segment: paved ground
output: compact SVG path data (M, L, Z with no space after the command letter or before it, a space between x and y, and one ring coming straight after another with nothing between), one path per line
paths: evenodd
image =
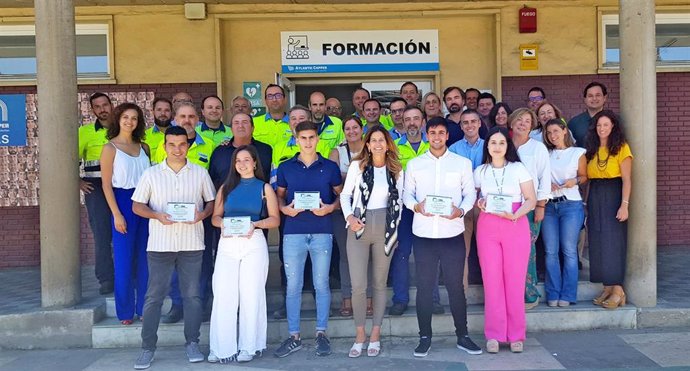
M383 341L383 353L377 358L347 359L350 342L345 340L333 340L334 353L328 357L317 357L314 353L313 344L308 339L304 349L284 359L278 359L269 354L250 363L225 365L205 363L191 364L187 363L182 346L158 349L151 370L215 370L225 367L249 370L269 369L274 370L383 370L551 370L565 369L570 370L652 370L662 368L674 370L690 370L690 328L670 329L622 330L604 330L580 332L545 333L529 333L524 354L513 354L502 347L500 354L471 356L455 348L454 337L434 338L429 356L424 359L414 359L411 352L416 344L415 338L388 338ZM0 371L31 370L70 371L123 370L132 369L133 363L139 353L139 349L73 349L69 350L23 351L0 351ZM270 344L269 352L276 348L277 344ZM482 335L472 335L478 341Z

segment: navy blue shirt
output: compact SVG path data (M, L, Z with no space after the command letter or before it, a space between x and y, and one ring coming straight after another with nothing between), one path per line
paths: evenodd
M224 204L224 217L230 217L249 216L253 222L260 220L262 205L262 198L264 186L267 183L256 178L250 179L241 179L239 184L228 194Z
M210 159L209 170L208 168L209 174L217 190L225 180L233 164L231 162L232 156L236 148L231 140L230 144L218 146L213 152ZM264 181L268 182L270 175L272 155L272 148L267 144L254 140L250 143L256 148L262 168L264 176Z
M448 129L448 135L449 133L448 139L445 146L449 147L453 144L464 138L464 133L461 129L460 124L456 123L450 119L446 118Z
M341 185L342 179L339 167L336 163L317 154L317 160L308 167L300 161L299 154L279 165L277 173L277 186L286 189L286 205L293 201L295 192L319 192L321 200L325 205L335 202L336 197L333 188ZM310 210L305 210L293 217L285 215L284 234L333 234L331 214L323 216L316 216Z

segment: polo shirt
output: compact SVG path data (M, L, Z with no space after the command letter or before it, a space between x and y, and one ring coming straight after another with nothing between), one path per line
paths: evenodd
M460 124L456 123L451 120L446 118L448 129L448 139L445 146L449 147L457 142L463 138L464 138L464 133L461 128Z
M587 111L585 111L580 114L574 117L569 121L567 125L571 132L576 142L575 145L582 148L585 148L585 140L588 129L592 118Z
M430 147L425 132L422 132L422 140L417 150L415 151L411 144L410 144L406 134L397 140L395 142L398 148L401 163L403 167L403 170L405 170L409 161L414 158L428 151Z
M465 138L463 138L451 146L449 148L450 151L470 160L472 164L472 168L473 170L480 166L483 162L483 150L485 141L481 138L478 138L474 144L470 144Z
M156 125L155 125L147 129L146 128L144 142L149 146L151 154L155 154L159 145L164 141L165 133L159 129Z
M323 156L328 158L330 151L339 145L345 138L342 121L336 117L326 116L324 118L324 122L319 125L318 133L320 141L318 142L324 142L328 149L328 153Z
M233 165L231 161L236 148L231 141L230 143L216 147L211 156L208 172L214 184L218 188L224 182ZM264 180L267 182L270 176L271 168L272 150L270 146L255 140L252 140L251 144L256 148L264 175Z
M270 184L275 185L277 180L277 170L280 164L294 157L299 153L300 149L294 137L292 137L286 142L277 144L273 147L271 164L272 168L270 178ZM327 142L318 141L316 152L325 158L329 157L331 149Z
M213 142L215 146L217 146L226 141L232 139L233 135L230 127L226 125L221 122L221 124L218 129L213 129L207 126L205 122L200 122L195 129L197 132L199 134Z
M288 115L284 114L282 118L277 120L272 118L268 112L264 115L253 117L254 130L253 131L253 138L259 141L267 144L273 147L276 144L286 142L292 135L292 131L290 128Z
M318 154L317 160L308 167L300 160L298 154L279 165L277 172L277 186L286 189L286 204L293 202L295 192L318 191L323 204L330 204L334 202L336 196L332 188L342 185L342 176L336 163ZM305 210L293 217L285 216L284 234L333 234L333 228L331 214L323 216L316 216L310 210Z
M194 203L198 211L202 211L205 203L215 200L215 189L209 176L205 169L188 161L186 165L176 174L168 165L166 160L159 164L149 168L143 173L132 196L132 201L146 204L155 212L165 212L168 202L183 202ZM147 245L147 251L156 252L204 251L204 230L202 221L194 224L176 223L165 225L156 219L149 219L149 235Z
M109 142L106 136L108 131L106 127L101 124L99 120L94 121L96 122L80 126L78 132L78 156L83 161L85 177L90 178L101 178L100 167L100 159L103 146Z
M189 161L202 167L208 170L211 155L216 147L210 139L205 139L200 135L196 135L193 144L188 148L187 158ZM167 154L165 151L164 141L159 143L159 144L154 156L152 156L152 163L162 163L167 158Z

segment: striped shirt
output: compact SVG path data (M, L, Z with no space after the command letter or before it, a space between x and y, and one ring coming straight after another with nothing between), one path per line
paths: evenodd
M209 202L215 200L215 190L211 179L206 170L198 165L189 162L176 174L167 164L166 160L144 171L131 199L135 202L146 204L155 212L165 212L168 202L180 202L195 203L198 211L203 210L205 202ZM160 252L171 252L204 250L204 231L202 221L194 224L176 223L169 225L164 225L156 219L150 219L147 251Z

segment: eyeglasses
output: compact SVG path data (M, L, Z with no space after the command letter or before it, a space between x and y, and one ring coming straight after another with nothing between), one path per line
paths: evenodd
M342 107L338 107L332 106L331 107L327 107L327 111L331 112L332 111L341 111L342 109Z
M541 96L535 96L531 97L528 97L529 101L534 102L539 102L544 100L545 99Z
M391 110L391 113L394 114L399 114L404 113L405 108L400 108L402 109L395 109Z
M284 94L280 93L276 93L274 94L266 94L265 98L268 100L279 100L284 98L285 96Z

